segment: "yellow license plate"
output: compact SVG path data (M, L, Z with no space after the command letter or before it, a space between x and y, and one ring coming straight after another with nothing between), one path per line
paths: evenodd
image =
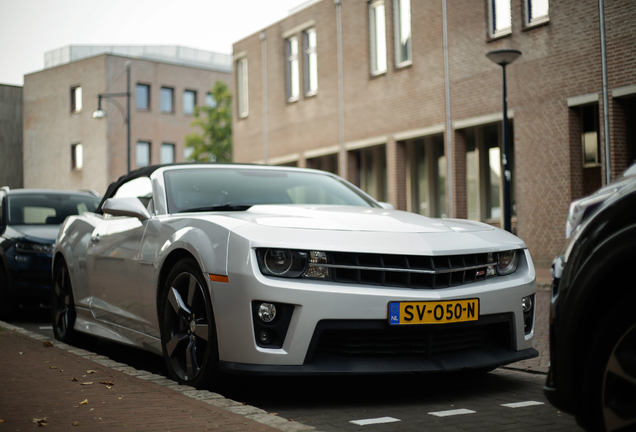
M478 320L479 314L479 299L468 299L464 300L444 301L412 302L389 302L389 324L394 325L417 324L436 324L462 322Z

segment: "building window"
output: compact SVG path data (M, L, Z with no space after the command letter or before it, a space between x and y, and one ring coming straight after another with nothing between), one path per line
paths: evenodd
M190 115L194 114L196 103L196 91L189 90L185 90L183 96L183 106L184 114L188 114Z
M446 190L447 164L444 149L443 135L441 134L415 140L407 144L407 157L409 162L407 166L407 207L409 211L432 217L446 217Z
M136 148L136 159L137 167L142 167L149 166L151 158L150 153L151 142L138 141Z
M80 112L82 109L82 90L81 86L76 86L71 88L71 112L73 113Z
M511 33L511 7L510 0L487 0L489 3L489 8L490 28L489 33L491 37L497 37Z
M175 162L175 145L170 143L163 143L161 147L161 162L162 164L173 163Z
M249 112L248 95L248 62L246 58L243 58L238 60L236 64L237 68L237 97L238 101L237 105L238 109L238 117L243 118L247 117Z
M83 166L83 148L81 143L76 143L71 145L71 170L81 170Z
M583 163L584 167L592 167L600 165L600 144L599 137L598 104L593 104L591 105L585 105L579 108L582 122L582 135L583 157Z
M208 92L206 95L205 104L207 107L212 108L216 107L217 105L217 104L212 94L213 93Z
M369 3L370 39L370 44L371 74L374 75L385 73L387 69L386 25L385 24L385 7L384 0L376 0Z
M410 64L412 60L411 53L411 43L412 39L411 34L411 11L410 0L394 0L394 28L395 34L394 38L395 42L395 60L398 67Z
M161 87L161 112L166 113L174 113L174 98L173 96L174 92L174 88L165 87Z
M307 159L307 167L309 168L321 170L333 173L334 174L338 174L338 154L333 154L312 158Z
M388 201L386 147L383 145L364 149L360 151L360 182L363 190L379 201L385 202Z
M287 100L290 102L298 100L300 83L299 77L298 43L298 39L295 35L285 40L286 58L286 84Z
M530 26L531 25L539 24L545 22L549 20L549 0L525 0L526 5L526 25Z
M305 95L310 96L316 94L318 89L317 53L316 49L317 43L316 28L311 28L303 31L304 49L304 64L305 90Z
M503 184L501 162L501 123L471 128L465 131L466 145L466 186L468 219L490 222L502 221ZM508 165L512 174L511 194L512 202L512 216L515 216L514 151L514 141L510 139L510 150ZM510 123L509 132L512 138L512 123Z
M146 111L150 109L150 85L142 84L136 84L136 108L139 110L146 110Z

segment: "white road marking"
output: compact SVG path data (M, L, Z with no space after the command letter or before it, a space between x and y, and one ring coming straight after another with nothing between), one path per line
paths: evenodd
M429 412L428 414L439 417L442 417L458 415L471 414L477 412L472 410L464 409L457 409L453 410L449 410L436 412Z
M390 417L380 417L382 418L368 419L350 421L350 424L351 423L362 426L364 425L377 424L385 423L398 422L402 420Z
M529 406L543 405L544 403L543 402L533 401L528 401L524 402L520 402L514 403L502 404L501 406L512 408L528 407Z

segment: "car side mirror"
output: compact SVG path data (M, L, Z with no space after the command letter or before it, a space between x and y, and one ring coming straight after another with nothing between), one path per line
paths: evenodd
M142 221L149 219L151 215L138 198L110 198L105 201L102 207L102 211L106 214L109 214L115 216L121 216L134 217Z

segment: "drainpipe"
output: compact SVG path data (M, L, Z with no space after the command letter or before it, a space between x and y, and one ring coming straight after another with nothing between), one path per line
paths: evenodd
M607 64L606 37L604 18L604 0L599 0L600 37L601 41L602 71L603 106L604 139L605 151L606 184L610 184L611 179L610 140L609 127L609 112L608 89Z
M341 0L334 0L336 7L337 31L337 56L338 78L338 98L339 132L339 141L340 147L339 154L340 176L347 180L347 171L346 156L345 139L344 116L344 88L343 65L342 31L341 12Z
M260 32L262 62L262 90L263 94L262 98L263 110L263 159L265 164L268 164L268 155L269 151L268 146L268 113L267 90L267 62L266 39L266 34L264 30Z
M454 217L453 196L453 167L452 136L451 110L450 91L449 55L447 20L447 9L446 0L442 0L443 16L443 40L444 62L445 87L446 120L447 164L447 191L448 195L447 199L448 203L448 217Z

